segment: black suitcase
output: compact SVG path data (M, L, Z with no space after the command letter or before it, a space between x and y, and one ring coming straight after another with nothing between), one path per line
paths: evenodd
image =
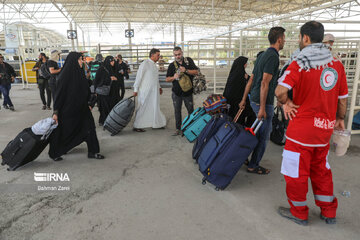
M48 139L44 140L40 140L42 136L36 135L32 132L31 128L26 128L15 137L15 139L9 142L6 147L1 154L2 158L2 165L9 165L8 171L13 171L22 166L36 159L46 147L50 141Z

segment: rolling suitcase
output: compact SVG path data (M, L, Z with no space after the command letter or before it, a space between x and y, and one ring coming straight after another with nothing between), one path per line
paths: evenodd
M197 139L197 138L200 134L209 121L210 121L211 117L210 115L206 113L204 108L197 108L188 116L183 120L181 130L182 131L184 136L188 139L189 142L192 142Z
M203 185L209 182L216 186L216 190L225 189L231 182L233 178L256 146L258 142L258 140L255 135L261 126L262 122L257 119L256 120L250 129L245 129L241 126L233 122L227 121L222 124L217 132L212 136L203 149L198 159L200 173L201 172L204 177L202 181Z
M36 159L46 147L50 141L47 139L41 140L41 136L34 134L31 130L31 128L26 128L16 136L13 140L9 142L1 154L2 158L2 165L9 165L8 171L13 171L22 166Z
M132 96L130 97L122 100L118 103L116 104L107 117L104 123L104 129L108 130L111 134L111 136L113 136L117 134L124 128L125 128L130 121L134 113L135 109L135 102L132 98L134 97Z
M197 160L203 148L206 144L209 139L215 134L220 127L225 121L229 120L229 117L225 114L217 114L212 117L212 118L205 127L201 133L198 137L193 147L192 154L193 159Z

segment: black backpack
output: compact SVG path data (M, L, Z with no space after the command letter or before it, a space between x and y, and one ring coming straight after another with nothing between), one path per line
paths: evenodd
M42 64L40 68L40 72L39 74L44 78L48 80L50 79L52 75L51 74L47 66L47 62L46 62Z
M272 121L272 131L270 135L270 140L276 144L281 146L285 145L286 138L285 133L286 135L286 129L288 125L288 120L285 119L285 116L282 107L275 107L274 111L274 115ZM279 111L281 114L281 120L279 117Z

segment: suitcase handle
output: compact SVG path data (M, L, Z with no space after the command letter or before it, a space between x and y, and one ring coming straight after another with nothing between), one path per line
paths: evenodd
M239 109L239 110L233 120L233 121L235 124L238 120L244 109Z
M260 122L258 118L256 118L256 119L250 128L246 128L244 129L248 131L255 136L258 131L263 123L262 119Z

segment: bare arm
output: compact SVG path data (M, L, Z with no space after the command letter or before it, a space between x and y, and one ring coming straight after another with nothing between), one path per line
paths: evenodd
M50 73L53 74L58 74L61 70L61 68L57 69L54 69L54 67L50 67L49 70Z
M297 110L298 107L299 109L299 106L294 104L290 98L288 98L288 93L289 89L281 85L278 85L275 91L275 94L277 98L278 102L279 102L284 105L283 106L285 117L286 121L288 119L292 120L292 118L296 116Z
M344 120L345 118L347 106L347 98L343 98L338 100L337 111L336 118L335 129L337 129L344 130L345 128Z
M269 84L272 78L272 74L267 73L263 73L263 77L261 82L260 93L260 109L258 115L258 119L266 118L266 113L265 109L266 101L267 95L268 97Z
M247 84L246 85L242 99L242 100L239 105L240 109L244 109L245 108L246 100L251 88L254 76L253 74L252 74Z

